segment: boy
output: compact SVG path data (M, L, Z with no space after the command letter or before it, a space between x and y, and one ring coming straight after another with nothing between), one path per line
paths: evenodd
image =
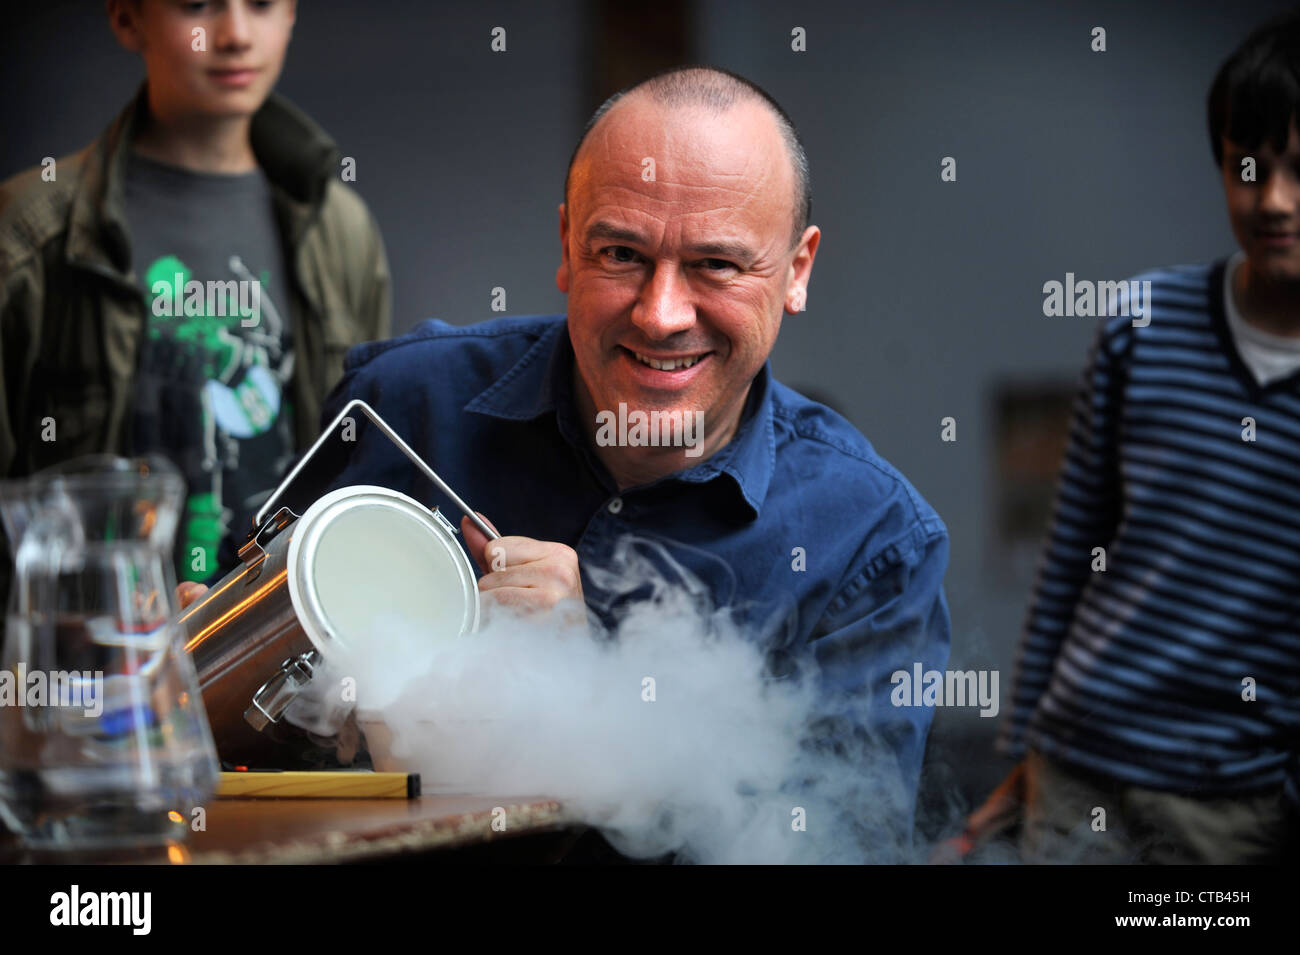
M171 0L108 0L111 27L123 47L142 56L148 78L137 96L97 141L80 153L0 183L0 475L17 476L90 452L164 453L180 468L189 486L177 543L178 578L201 581L218 569L218 544L244 540L253 513L295 454L314 438L323 398L340 375L347 347L389 335L389 273L382 240L363 202L339 180L340 158L328 137L296 108L271 92L282 67L295 16L295 0L182 3Z
M1021 850L1026 861L1243 863L1279 860L1295 838L1297 820L1283 789L1295 766L1300 715L1300 239L1300 17L1291 15L1260 28L1223 64L1211 88L1208 105L1211 146L1223 178L1230 221L1242 251L1215 265L1161 269L1138 278L1151 281L1149 324L1112 316L1099 331L1072 424L1055 510L1024 632L1011 710L998 743L1004 753L1028 757L971 821L993 820L1011 792L1026 800Z

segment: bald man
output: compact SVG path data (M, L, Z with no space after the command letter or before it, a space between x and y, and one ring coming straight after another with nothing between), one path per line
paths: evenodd
M461 524L468 548L483 571L478 587L488 599L541 611L582 604L603 626L613 629L627 603L645 597L651 578L699 578L717 608L728 608L764 652L775 677L810 664L819 681L821 707L807 740L869 768L872 805L846 807L844 859L906 859L916 788L932 710L891 701L892 674L945 668L951 636L942 583L949 548L944 524L911 485L844 418L773 380L768 361L784 314L802 312L821 232L810 224L810 186L805 154L789 118L763 90L728 72L696 68L662 73L611 98L594 114L572 158L559 217L561 245L556 284L568 297L568 315L503 318L462 328L431 320L404 337L354 348L323 416L327 423L352 398L365 399L506 536L490 543L467 519ZM366 432L357 442L340 484L381 484L455 511L380 434Z

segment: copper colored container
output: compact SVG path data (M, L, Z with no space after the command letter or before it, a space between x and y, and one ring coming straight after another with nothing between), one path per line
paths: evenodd
M322 661L343 659L346 651L364 650L380 629L399 619L433 640L458 639L478 628L479 604L474 568L456 538L456 529L441 513L391 489L366 485L339 488L316 501L300 516L284 506L267 518L266 514L318 448L352 410L358 408L492 538L497 537L366 404L354 400L340 414L257 514L258 530L240 551L240 564L179 616L186 648L194 663L213 736L222 759L235 764L271 766L282 760L293 740L302 734L283 720L286 709L310 682Z

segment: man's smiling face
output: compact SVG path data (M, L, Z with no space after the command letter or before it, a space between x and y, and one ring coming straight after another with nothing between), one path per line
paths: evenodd
M695 107L665 107L647 96L632 95L618 102L593 130L572 167L568 203L561 207L562 258L556 285L568 295L568 327L576 358L578 377L591 402L579 401L586 411L616 410L621 402L630 410L704 412L707 454L731 438L751 382L768 357L779 331L783 311L801 308L819 234L811 227L793 250L790 246L795 204L795 173L774 117L760 103L740 101L722 114ZM652 456L662 449L640 447L632 452Z

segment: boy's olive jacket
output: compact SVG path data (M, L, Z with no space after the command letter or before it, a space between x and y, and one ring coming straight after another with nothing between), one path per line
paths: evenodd
M55 161L49 182L40 166L0 183L0 476L15 477L86 453L122 453L130 424L137 351L146 327L146 298L134 266L124 208L124 171L130 145L148 109L144 88L96 141L77 154ZM270 184L284 255L294 353L291 390L297 447L301 452L317 434L322 401L342 373L343 354L350 346L390 335L390 279L385 251L376 225L361 199L340 181L340 155L330 138L298 109L274 93L252 119L250 144Z

